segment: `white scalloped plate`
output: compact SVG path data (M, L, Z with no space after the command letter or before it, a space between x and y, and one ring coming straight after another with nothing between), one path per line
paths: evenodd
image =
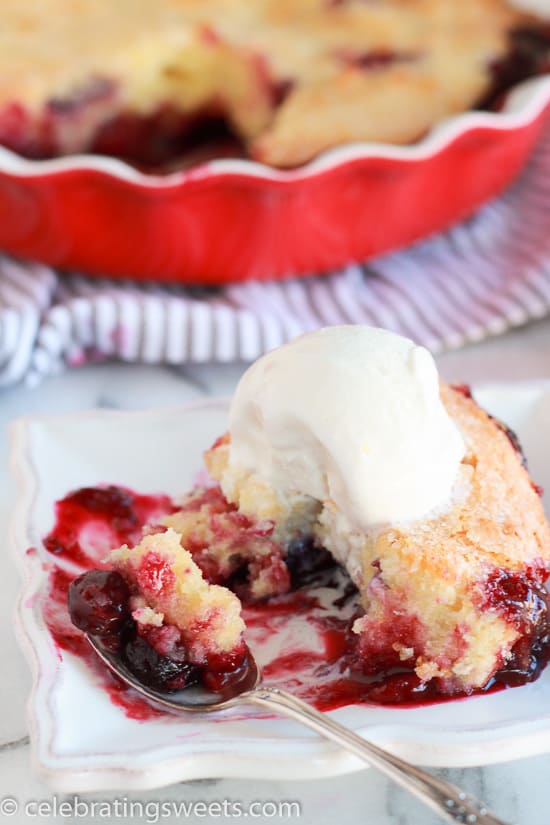
M227 401L211 400L179 408L134 413L98 411L60 417L19 419L12 427L12 462L20 486L13 524L14 553L24 581L17 609L16 624L19 637L32 666L34 683L29 705L30 731L35 764L41 776L58 790L74 792L116 788L130 789L163 786L180 780L210 777L309 778L341 774L363 768L363 764L290 721L257 717L252 709L205 718L163 718L140 722L128 719L94 680L82 661L67 653L58 654L43 621L37 598L47 576L39 553L25 554L52 527L54 502L75 487L103 482L124 484L141 491L182 493L201 464L201 452L226 426ZM534 684L494 694L415 708L352 706L333 712L336 719L417 765L468 766L503 761L550 751L550 667ZM517 430L524 444L534 478L550 490L550 383L491 386L475 393L482 404Z

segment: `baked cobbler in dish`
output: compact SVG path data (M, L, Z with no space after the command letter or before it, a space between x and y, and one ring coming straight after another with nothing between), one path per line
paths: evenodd
M222 126L236 138L248 156L274 166L291 167L306 162L328 148L360 140L399 144L415 141L445 117L487 103L499 93L525 77L546 69L550 42L548 24L502 0L253 0L78 0L48 0L32 5L6 0L2 7L0 95L0 142L22 154L36 158L92 151L152 164L172 159L191 145L207 141L210 128ZM226 151L218 142L217 153Z
M409 673L442 696L481 690L507 672L534 676L549 639L548 594L544 586L550 569L550 530L537 488L530 479L516 438L477 405L466 387L441 384L428 351L389 332L358 326L329 328L303 336L258 360L244 375L232 401L228 434L219 438L205 456L212 483L192 490L180 503L180 509L161 515L145 529L142 540L113 551L105 561L112 571L91 571L72 584L68 601L74 623L118 646L139 675L145 666L131 663L137 638L141 657L150 649L160 662L178 662L183 676L168 668L169 678L145 678L164 689L176 689L193 676L214 684L245 665L246 633L240 606L275 600L307 584L309 575L338 563L356 587L357 609L349 621L348 672L367 680L384 674ZM106 578L100 588L94 576Z

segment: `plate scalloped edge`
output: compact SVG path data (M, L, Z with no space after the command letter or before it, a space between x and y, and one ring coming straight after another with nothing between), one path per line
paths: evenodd
M43 580L42 565L37 557L25 553L37 538L29 534L28 527L38 492L38 478L30 453L29 427L38 422L81 419L82 414L18 419L12 423L10 463L19 487L11 527L12 552L23 581L16 608L15 621L16 635L32 669L32 689L28 704L28 717L33 765L38 775L54 788L64 792L154 788L185 780L214 777L272 779L305 779L339 775L364 768L364 764L328 743L306 734L287 743L266 737L262 739L263 755L256 749L244 747L238 752L233 741L228 748L207 742L205 747L190 752L178 747L141 749L132 767L128 765L127 758L109 759L102 765L87 766L85 759L60 758L50 748L56 718L49 701L52 686L51 661L57 657L39 611L26 609L40 591ZM407 723L401 725L403 710L395 709L395 723L358 726L357 731L391 751L417 764L446 767L462 767L501 762L548 752L550 748L550 712L534 720L493 724L485 729L476 726L461 730L443 725L437 728ZM174 409L179 414L206 409L226 410L227 401L219 399L196 401ZM170 411L121 412L100 410L83 414L110 421L131 416L152 416ZM513 385L529 392L537 391L541 397L550 393L550 382L531 382ZM508 390L511 385L493 385L490 390ZM484 701L490 697L472 697L465 702Z

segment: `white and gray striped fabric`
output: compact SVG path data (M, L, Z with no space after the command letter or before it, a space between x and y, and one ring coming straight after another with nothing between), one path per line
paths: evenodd
M59 275L48 267L0 258L0 387L23 379L31 384L66 367L109 358L150 363L223 362L252 359L300 333L326 324L365 323L385 327L413 338L435 352L473 342L550 313L550 134L549 130L520 179L505 194L480 210L472 219L409 249L377 259L368 265L353 265L331 274L281 282L253 282L214 289L136 284L71 274Z

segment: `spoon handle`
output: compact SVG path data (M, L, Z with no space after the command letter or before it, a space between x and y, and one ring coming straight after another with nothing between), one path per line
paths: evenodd
M374 744L370 743L305 702L280 689L260 686L244 694L240 698L255 705L294 719L304 724L319 734L335 742L378 769L409 791L433 809L447 822L469 825L507 825L503 821L490 812L483 803L451 784L439 779L385 751Z

